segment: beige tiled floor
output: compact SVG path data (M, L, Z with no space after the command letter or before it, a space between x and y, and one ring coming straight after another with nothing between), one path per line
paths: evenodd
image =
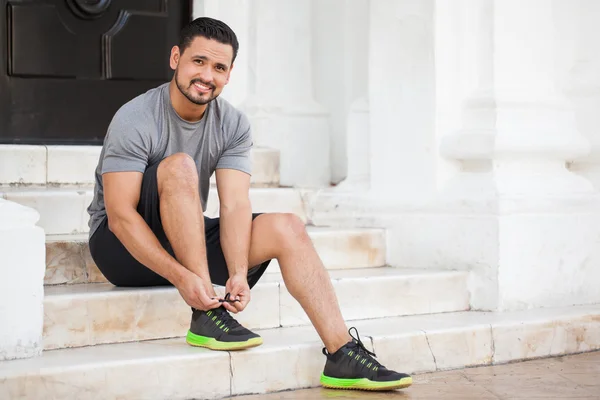
M532 400L553 399L600 400L600 351L572 356L553 358L489 367L483 367L418 375L414 375L414 385L407 389L388 393L355 392L328 390L320 388L276 393L265 395L241 396L231 398L237 400L271 400L358 399L370 400L399 399L490 400Z

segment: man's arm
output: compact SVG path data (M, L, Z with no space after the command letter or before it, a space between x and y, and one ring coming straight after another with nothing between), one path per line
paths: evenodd
M250 247L252 218L252 212L249 198L250 176L246 173L232 169L216 169L217 187L220 205L220 240L230 277L233 282L243 281L247 287L248 260ZM249 298L240 298L242 307L236 307L238 312L242 310L249 300ZM237 293L232 293L233 297ZM234 303L235 307L239 303Z
M216 169L216 176L220 207L220 238L230 277L237 274L246 276L248 271L248 259L251 235L252 213L249 197L250 175L240 171L229 169Z
M159 241L146 222L138 212L136 208L139 200L143 175L138 172L113 172L103 174L104 196L109 228L137 261L163 277L173 284L178 290L188 305L197 309L205 309L212 308L218 304L217 300L211 300L208 296L204 287L205 283L200 277L188 270L169 254L162 246Z
M104 196L109 228L132 255L138 261L166 279L176 286L187 274L187 269L177 262L162 246L147 224L136 209L139 200L143 175L138 172L113 172L103 174Z

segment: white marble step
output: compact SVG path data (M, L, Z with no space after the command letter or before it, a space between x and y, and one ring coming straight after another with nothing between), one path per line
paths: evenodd
M84 284L78 285L47 286L45 290L44 313L44 348L49 349L184 336L189 328L191 312L175 288L116 288L109 284ZM469 309L469 293L467 289L467 272L441 271L437 272L384 267L363 269L330 271L330 275L339 300L344 318L349 320L456 311ZM269 328L310 324L302 309L288 292L279 274L266 274L252 290L252 299L247 309L236 318L250 329ZM222 296L222 288L217 286L217 290Z
M215 399L233 395L268 392L317 386L326 359L321 353L322 344L312 327L270 329L259 331L264 340L263 346L236 352L217 352L188 346L182 338L47 351L39 358L0 362L0 397L13 400L48 399L108 400L113 399ZM424 372L472 366L497 364L540 357L563 355L600 349L600 305L503 313L463 312L357 321L348 325L357 328L366 347L375 351L381 363L390 368L409 373ZM351 394L329 391L334 396ZM364 393L355 393L352 397L369 396ZM407 388L404 396L410 396L411 388Z
M17 184L93 184L95 171L101 151L101 146L19 145L0 145L0 185ZM279 186L279 151L274 149L257 147L252 150L253 168L252 184L259 186Z
M319 255L327 269L343 269L380 267L386 265L386 240L385 231L380 229L344 228L339 229L308 226L307 230ZM46 271L44 283L48 285L58 284L97 283L107 281L98 269L90 255L87 235L79 235L48 235L46 243ZM279 267L275 259L267 271L272 272L279 272Z
M93 190L90 186L56 188L50 187L18 187L0 187L0 197L36 209L40 214L38 225L44 229L47 234L70 234L85 233L89 231L88 223L89 219L87 209L93 197ZM306 202L305 198L310 192L303 190L288 188L250 188L250 198L254 212L284 212L297 214L302 220L307 221ZM206 214L209 218L218 216L219 208L219 201L216 188L210 188Z

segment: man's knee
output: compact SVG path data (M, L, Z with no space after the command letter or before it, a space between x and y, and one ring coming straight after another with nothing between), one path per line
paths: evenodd
M157 177L159 192L166 188L181 190L189 189L192 190L197 191L198 179L197 167L193 159L185 153L177 153L163 159L158 166Z
M299 240L304 240L308 239L305 224L297 215L289 213L281 213L277 214L274 214L273 229L276 235L286 243L293 242Z

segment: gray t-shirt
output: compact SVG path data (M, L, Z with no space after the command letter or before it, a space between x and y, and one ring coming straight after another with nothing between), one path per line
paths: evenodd
M248 118L225 100L219 97L209 103L202 119L194 124L184 120L175 112L170 101L168 82L133 99L121 107L114 116L109 126L95 174L95 182L94 197L87 210L90 216L89 224L91 237L106 216L103 191L102 174L109 172L135 171L143 173L147 168L159 162L169 155L182 152L191 156L196 162L199 179L200 196L203 210L206 210L211 175L219 168L235 169L251 174L251 164L250 152L253 142Z

